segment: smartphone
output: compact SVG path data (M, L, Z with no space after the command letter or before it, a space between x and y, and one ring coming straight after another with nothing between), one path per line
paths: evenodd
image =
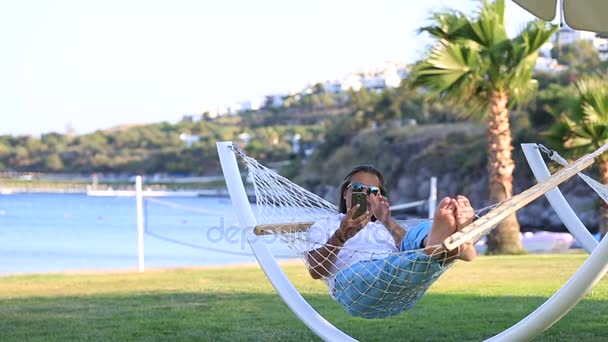
M353 192L351 198L351 204L353 207L357 204L359 204L360 205L356 212L354 213L353 218L356 218L363 214L367 211L367 194L364 192Z

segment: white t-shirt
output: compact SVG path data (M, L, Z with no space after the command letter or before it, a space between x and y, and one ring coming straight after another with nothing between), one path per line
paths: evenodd
M385 257L389 254L398 251L396 247L394 239L388 229L379 221L370 222L353 237L347 240L343 247L339 250L337 259L330 270L332 275L343 268L361 260L377 259ZM324 246L328 240L340 226L341 221L345 214L340 213L316 222L308 229L306 237L306 249L310 251Z

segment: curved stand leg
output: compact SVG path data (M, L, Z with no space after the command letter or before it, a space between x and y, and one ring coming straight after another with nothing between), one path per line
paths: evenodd
M608 239L604 239L599 245L576 216L557 188L545 193L552 206L566 226L581 243L585 241L586 249L592 253L586 261L572 277L550 298L546 302L525 318L510 328L486 341L523 341L531 339L554 324L571 310L602 278L608 271ZM535 144L522 144L527 160L539 182L550 175ZM593 239L592 243L589 238Z
M517 341L526 341L531 339L545 330L554 324L565 315L599 282L608 270L608 238L603 240L579 269L557 292L542 305L525 318L510 328L495 336L486 341L502 341L506 342Z
M544 194L560 219L585 250L590 253L597 247L598 243L589 232L582 222L578 218L558 188L557 187ZM537 181L540 182L551 176L551 175L538 149L538 145L531 143L521 144L521 145L529 165Z

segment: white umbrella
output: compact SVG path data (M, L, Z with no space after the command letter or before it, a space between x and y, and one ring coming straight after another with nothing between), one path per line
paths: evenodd
M556 15L556 6L561 14L560 21L563 19L568 26L574 29L597 32L608 33L608 0L512 0L517 4L536 16L547 21L552 21Z

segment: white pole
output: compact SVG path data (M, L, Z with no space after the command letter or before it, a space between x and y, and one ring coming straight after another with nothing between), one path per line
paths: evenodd
M137 214L137 233L138 255L138 268L139 272L144 272L144 224L143 203L142 180L142 176L136 176L136 192Z
M433 218L434 216L435 209L437 205L437 178L435 177L431 177L430 182L429 204L428 212L429 218Z

